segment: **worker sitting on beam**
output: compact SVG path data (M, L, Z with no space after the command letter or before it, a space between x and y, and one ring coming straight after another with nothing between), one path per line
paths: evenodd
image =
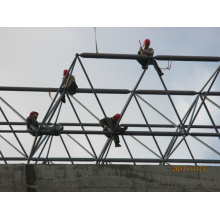
M51 134L57 136L59 135L59 131L62 130L63 130L63 126L60 124L55 124L51 127L47 126L43 126L41 131L40 132L38 131L39 127L39 124L37 120L38 114L38 112L32 111L29 116L26 120L27 129L32 136L39 136L43 135L43 131L51 131ZM36 133L34 132L32 131L36 131Z
M63 82L61 90L60 89L60 94L62 94L62 92L63 92L66 87L68 89L66 90L72 94L75 94L76 90L78 87L75 81L75 78L72 74L71 76L66 68L63 72L63 76L62 81ZM64 104L66 102L65 99L65 94L61 100Z
M114 116L110 118L108 117L104 118L99 121L99 124L103 127L103 131L113 131L120 117L120 114L115 114ZM119 137L117 134L107 134L105 135L107 138L111 138L113 139L115 143L115 147L121 147ZM127 126L123 126L125 127L123 128L119 126L118 126L115 131L117 132L117 131L121 133L122 133L127 130L128 127Z
M143 46L143 48L140 41L140 47L138 53L140 55L146 55L150 57L153 57L154 53L154 49L149 47L150 45L150 41L149 39L145 39ZM155 69L161 77L163 74L163 73L159 67L156 61L154 60L156 59L151 59L151 62L149 62L149 65L153 65ZM142 65L142 69L146 69L148 68L147 63L148 65L148 60L136 60Z

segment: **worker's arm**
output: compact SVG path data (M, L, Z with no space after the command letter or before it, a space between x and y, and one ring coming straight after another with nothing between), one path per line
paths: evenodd
M28 118L27 117L26 122L27 129L32 129L30 127L31 121L30 123L30 118Z
M26 121L26 125L28 130L34 130L35 128L35 127L32 123L32 119L31 118L27 118ZM37 124L37 129L38 127L38 122Z
M103 119L99 121L99 123L103 128L106 127L107 127L107 123L105 119Z
M142 47L140 47L138 53L139 55L142 54L143 50Z

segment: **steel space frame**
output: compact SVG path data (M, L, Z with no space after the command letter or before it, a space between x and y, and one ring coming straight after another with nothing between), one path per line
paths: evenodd
M93 93L104 117L108 117L107 116L99 98L97 94L130 94L121 112L121 117L112 131L86 130L86 126L93 127L100 127L99 123L82 123L71 99L72 99L83 107L99 122L98 117L88 109L67 90L61 91L63 83L57 88L15 87L7 87L1 86L0 91L49 92L55 92L56 94L42 121L38 130L32 132L36 134L29 154L25 149L17 134L20 133L28 133L27 129L19 130L14 130L13 126L20 125L25 127L25 118L12 107L7 101L0 97L0 101L6 105L18 115L24 122L10 122L0 105L0 112L6 121L0 123L0 125L8 125L11 130L4 130L0 129L0 138L21 155L20 157L5 157L0 147L0 160L6 164L10 161L33 163L41 163L48 164L56 162L63 162L67 163L82 162L96 164L131 163L135 165L141 163L165 165L178 164L220 164L220 151L215 149L203 141L200 137L205 137L220 138L219 130L220 126L216 124L206 103L206 100L220 110L220 106L209 97L214 96L220 96L220 91L214 92L211 90L219 74L220 66L215 71L200 91L168 90L162 76L162 72L155 60L182 61L219 62L220 57L184 56L161 56L149 57L144 55L122 54L109 54L83 53L78 55L77 53L68 71L72 75L76 62L78 61L89 83L90 88L81 88L77 89L77 93ZM80 57L85 58L114 59L121 59L136 60L144 64L143 71L133 89L134 90L120 89L100 89L94 88ZM65 94L77 118L78 123L61 123L64 127L73 126L80 126L82 130L66 130L60 131L59 137L67 154L65 158L49 156L53 140L53 134L49 131L42 130L44 125L50 125L52 118L56 116L55 123L57 122L62 105L61 99ZM90 140L89 135L104 135L108 133L120 135L131 158L109 158L108 154L112 145L112 139L108 138L99 155ZM167 96L178 120L177 124L171 120L157 109L140 95L158 95ZM163 86L164 90L138 90L138 87L150 64L154 67ZM120 124L120 123L133 97L143 117L145 124ZM188 135L219 156L219 159L196 159L187 140ZM193 102L183 118L181 118L172 99L172 95L182 96L180 95L196 96ZM135 141L156 157L154 158L135 158L132 153L126 140L125 136L129 136ZM71 155L62 136L66 135L86 152L90 156L86 158L78 158ZM152 109L166 120L169 124L151 124L149 123L141 105L140 101ZM170 159L171 156L183 141L186 145L192 159ZM212 125L193 125L202 107L204 107L208 115ZM137 138L137 136L152 136L158 151L157 153ZM171 137L170 143L163 154L157 138L161 136L167 136ZM150 131L127 131L123 133L117 132L116 128L119 124L123 126L142 128L146 128ZM74 138L74 134L78 134L85 135L90 149L86 148ZM5 133L12 133L16 139L19 146L15 146L2 135ZM214 129L216 132L191 132L191 128ZM163 129L176 128L175 132L165 131L153 131L152 128L163 128ZM46 157L40 157L48 144L49 145ZM198 107L199 98L202 101ZM188 124L185 123L190 119ZM41 133L44 135L37 136ZM203 90L208 87L206 91Z

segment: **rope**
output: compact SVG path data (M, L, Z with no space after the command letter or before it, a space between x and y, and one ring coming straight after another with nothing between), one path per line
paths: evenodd
M166 70L166 69L170 70L171 69L172 59L172 54L171 56L171 63L169 65L169 59L168 62L168 67L166 68L159 68L162 69Z
M52 99L50 100L55 100L51 97L50 86L49 89L49 97ZM55 102L57 102L56 100Z
M73 73L69 74L68 79L65 85L65 89L68 84L70 78L70 74L71 76L72 74ZM52 100L54 101L55 100L51 97L51 93L50 88L49 86L49 96L51 99ZM57 102L56 100L55 102ZM63 85L63 82L62 83Z
M94 26L95 38L96 50L97 55L98 53L98 49L96 35L96 28Z

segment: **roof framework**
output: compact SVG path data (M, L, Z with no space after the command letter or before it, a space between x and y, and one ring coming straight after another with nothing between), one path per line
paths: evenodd
M28 133L25 127L25 118L18 112L4 99L0 96L0 101L6 105L21 118L24 122L15 122L9 121L6 114L0 105L0 112L4 119L0 125L8 125L9 129L0 129L0 139L20 155L16 157L5 157L0 145L0 163L18 162L35 163L43 163L47 164L59 162L72 163L110 164L119 163L136 165L141 163L165 165L178 164L198 165L205 164L220 164L220 147L219 142L217 148L206 142L203 138L206 137L215 141L220 139L219 126L215 121L209 108L207 102L219 109L220 105L211 99L214 96L220 97L220 91L211 91L216 80L219 75L220 65L215 71L200 91L176 90L168 90L162 76L162 71L158 66L156 60L187 61L214 62L220 62L220 57L182 56L162 56L148 57L144 55L120 54L105 54L84 53L76 55L69 69L69 74L73 73L76 62L78 61L91 88L81 88L77 89L77 93L93 93L104 118L107 116L98 94L126 94L129 96L121 112L121 117L116 125L128 126L129 130L123 133L117 133L116 128L112 131L101 131L98 123L99 119L94 112L92 112L75 97L78 95L73 95L65 89L60 95L62 83L59 88L15 87L0 87L0 91L49 92L55 92L56 94L47 111L40 125L39 130L32 132L37 134L41 133L41 136L35 136L30 150L28 151L18 136L19 133ZM89 76L80 58L87 58L112 59L121 59L136 60L144 66L143 72L134 86L133 90L121 89L100 89L94 88ZM53 148L55 140L54 135L49 131L42 130L45 125L49 125L57 123L62 106L61 99L65 94L73 113L77 117L77 122L71 123L61 123L65 128L58 137L66 153L66 157L56 157L50 156L50 150ZM128 156L121 156L118 158L110 158L109 153L114 146L112 146L112 139L108 138L100 151L98 151L90 139L91 135L102 136L109 133L119 135ZM167 96L170 103L178 120L178 123L172 121L169 116L165 115L150 103L143 95L150 95ZM154 66L164 90L138 90L139 85L148 68L149 65ZM143 124L121 124L120 122L128 108L131 101L134 99L143 118ZM193 96L194 100L182 119L173 101L173 95L178 96ZM97 120L97 123L83 123L75 107L76 102L80 105L92 116ZM216 156L215 159L207 158L199 158L192 152L195 144L201 145L201 149L206 148ZM150 124L144 110L146 106L151 109L159 116L168 123ZM128 137L132 139L138 147L146 148L146 155L142 158L134 156L131 146L127 139ZM171 158L175 152L183 143L191 157L188 158ZM205 110L210 120L211 125L201 124L195 124L196 119L200 113L202 108ZM77 157L70 151L70 147L76 149L76 145L87 154L87 157ZM162 144L158 139L161 137L169 137L169 143L163 153L162 149ZM156 148L153 148L138 137L151 137ZM17 144L15 147L4 135L11 132L16 140ZM87 141L87 146L75 139L75 135L83 135ZM67 146L64 136L69 138L73 144L72 146ZM23 130L14 129L14 126L24 126ZM80 129L67 130L70 127L79 127ZM194 140L192 145L188 140L189 137ZM193 129L201 129L202 131L193 132ZM96 128L88 131L87 127ZM130 131L133 128L139 129L134 131ZM139 130L144 127L147 131ZM175 131L170 131L170 128L175 129ZM148 153L154 156L148 157ZM154 131L155 128L160 131Z

